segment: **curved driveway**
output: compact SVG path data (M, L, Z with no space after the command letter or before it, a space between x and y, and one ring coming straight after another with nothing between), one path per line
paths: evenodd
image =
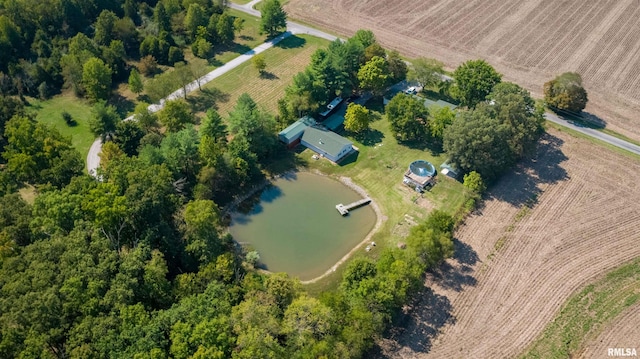
M293 34L306 34L333 41L339 38L335 36L314 28L291 21L287 21L287 31L281 35L264 43L218 68L199 79L201 85L205 84L235 68L241 64L247 61L256 54L260 53L270 48L285 38ZM636 145L599 131L574 125L552 113L547 112L545 116L547 120L554 122L633 153L640 155L640 146ZM102 144L100 138L95 140L90 149L87 158L87 167L90 174L95 175L95 170L99 167L100 161L99 153L101 152ZM233 9L244 12L253 16L260 17L261 13L252 7L261 0L254 0L244 6L229 2L228 6ZM153 104L148 107L149 111L156 112L162 109L166 100L173 100L184 96L184 90L180 88L163 99L157 104ZM187 94L199 88L197 79L186 86ZM132 115L124 120L133 120Z
M198 84L203 85L226 73L252 58L253 56L262 52L272 47L279 42L293 34L307 34L326 39L333 42L337 37L309 27L292 22L288 22L287 31L279 36L269 40L244 54L237 57L205 75L198 80L194 80L186 86L187 93L200 89ZM100 164L100 159L99 155L102 147L102 142L100 138L97 138L92 145L87 156L87 168L90 175L96 175L96 170ZM166 101L184 97L184 89L180 88L161 100L156 104L152 104L147 108L151 112L156 112L162 109ZM251 7L260 0L256 0L244 5L240 5L229 3L229 7L255 16L260 17L260 12ZM128 121L133 120L133 116L130 116L123 120Z

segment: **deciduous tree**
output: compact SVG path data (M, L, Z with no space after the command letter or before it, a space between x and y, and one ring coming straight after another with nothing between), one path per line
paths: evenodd
M345 121L344 126L347 131L358 133L361 133L368 130L371 116L368 109L358 104L350 103L347 108L345 116Z
M388 84L389 74L388 64L384 58L377 56L375 56L361 67L357 75L361 88L372 91L373 94L377 96L382 95L382 93Z
M390 124L392 132L396 138L402 141L413 141L424 140L429 133L428 120L429 111L424 105L424 103L416 97L401 93L393 97L387 106L385 112Z
M413 70L410 74L410 78L418 82L425 87L432 87L443 81L442 76L444 73L444 63L435 59L425 58L419 58L413 61Z
M172 132L176 132L184 128L186 124L195 123L195 119L187 103L183 100L175 100L171 101L167 101L162 111L159 112L158 118L160 123L167 128L167 131Z
M586 90L582 87L582 80L580 74L571 72L567 72L544 84L544 94L547 105L553 108L566 111L575 112L581 112L586 106L588 99Z
M485 100L486 96L492 91L494 86L500 82L502 75L497 72L493 67L483 60L469 60L461 65L454 71L453 76L455 80L455 85L451 90L454 97L460 101L462 105L473 109L477 104Z
M82 82L89 98L94 101L103 100L107 99L109 95L111 87L111 79L112 71L101 59L93 57L83 64Z

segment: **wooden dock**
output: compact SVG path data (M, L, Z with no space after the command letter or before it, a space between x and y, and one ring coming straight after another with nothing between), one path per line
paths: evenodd
M336 208L338 211L342 216L346 216L349 212L349 211L370 203L371 199L367 197L352 203L346 205L340 204L336 205Z

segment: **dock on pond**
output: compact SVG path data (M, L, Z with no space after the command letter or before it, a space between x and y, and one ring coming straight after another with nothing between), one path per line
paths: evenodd
M340 204L336 205L336 208L338 211L342 216L346 216L349 212L349 211L370 203L371 199L367 197L352 203L346 205Z

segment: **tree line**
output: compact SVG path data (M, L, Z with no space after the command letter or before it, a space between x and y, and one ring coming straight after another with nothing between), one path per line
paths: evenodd
M158 64L172 66L176 63L184 60L184 49L189 46L195 56L208 59L217 51L229 46L243 26L242 20L227 14L225 0L178 1L174 0L149 1L125 0L97 1L51 0L36 3L25 0L0 2L0 93L7 95L30 96L47 98L66 87L72 89L76 94L94 100L105 100L109 98L113 84L125 81L128 77L133 63L137 62L137 71L149 77L158 71Z

